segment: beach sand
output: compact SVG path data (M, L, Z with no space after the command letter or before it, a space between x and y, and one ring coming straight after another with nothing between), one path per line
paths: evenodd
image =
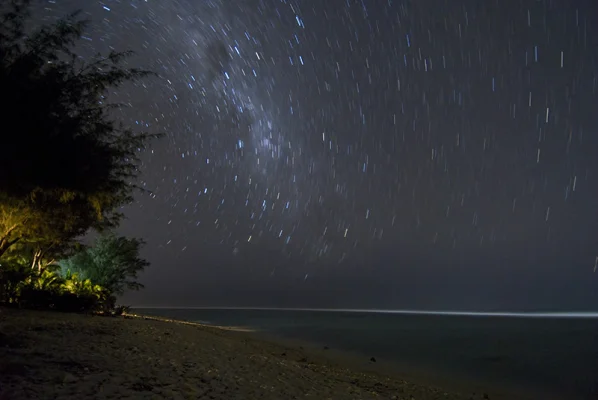
M296 343L263 339L257 334L231 329L138 316L110 317L4 309L0 309L0 399L276 399L405 399L409 400L440 399L495 399L500 398L472 388L455 390L411 380L390 372L381 364L369 359L359 360L336 352L302 346Z

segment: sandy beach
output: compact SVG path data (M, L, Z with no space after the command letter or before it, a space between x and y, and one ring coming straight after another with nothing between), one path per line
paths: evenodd
M382 364L369 359L359 363L324 349L319 351L295 344L262 339L258 334L236 330L140 316L109 317L4 309L0 309L0 399L238 399L393 399L422 400L426 399L469 400L500 398L480 391L449 389L406 379L386 371Z

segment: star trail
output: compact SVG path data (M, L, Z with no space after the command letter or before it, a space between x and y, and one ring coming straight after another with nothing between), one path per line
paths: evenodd
M215 249L239 262L253 254L262 264L250 274L273 280L280 264L292 269L302 281L313 279L321 268L335 268L370 255L399 253L401 248L420 248L422 254L496 254L532 251L538 254L559 247L580 261L591 275L596 255L597 199L598 13L594 1L448 1L348 0L310 1L274 0L43 1L35 13L48 22L80 7L91 23L79 46L82 57L115 49L136 51L130 63L156 72L159 76L115 90L111 97L130 106L115 116L136 129L166 134L143 154L143 187L147 189L128 210L125 230L148 239L148 255L156 270L169 263L193 270L198 281L202 281L202 259Z

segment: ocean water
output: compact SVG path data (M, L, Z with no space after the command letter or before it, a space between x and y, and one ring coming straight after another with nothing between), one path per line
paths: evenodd
M409 365L451 378L484 381L512 387L518 387L556 394L568 399L598 399L598 314L491 314L377 312L253 309L135 309L139 313L218 325L247 327L283 338L300 340L354 353L403 366Z

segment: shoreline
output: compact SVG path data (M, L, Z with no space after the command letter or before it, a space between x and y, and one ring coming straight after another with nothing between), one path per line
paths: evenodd
M149 315L133 313L123 313L122 317L126 319L129 318L134 318L141 319L149 321L154 321L170 323L200 327L207 328L213 328L222 330L226 331L245 332L259 332L259 331L245 327L239 326L233 326L217 325L208 323L200 322L189 321L178 319L174 319Z
M499 388L482 389L484 383L468 382L458 383L421 373L415 368L397 368L382 360L371 361L363 356L335 349L325 349L314 344L281 338L240 327L225 327L137 314L128 314L121 317L106 317L8 309L0 309L0 399L87 398L108 399L112 398L199 399L296 399L305 397L321 399L444 399L448 400L507 399L533 399L539 397L521 393L500 393Z
M316 312L349 313L384 314L409 315L420 316L441 316L464 317L490 317L513 318L532 318L555 319L598 319L598 311L460 311L438 310L420 310L398 309L363 309L341 308L336 309L330 308L299 308L277 307L228 307L206 306L175 307L157 306L132 306L131 309L136 310L214 310L234 311L236 310L251 311L279 311L302 312Z
M154 315L133 313L129 315L145 319L193 325L219 329L234 332L242 332L251 336L253 340L279 344L280 346L295 348L308 352L316 361L337 363L352 370L376 374L392 379L400 378L414 384L431 386L459 393L471 393L473 397L467 397L472 400L477 394L481 398L512 400L520 399L573 400L568 396L556 395L549 391L538 388L526 387L475 378L469 378L446 370L432 369L428 366L397 362L393 360L387 360L377 354L375 363L370 361L371 356L361 352L334 348L327 345L306 340L284 337L269 332L242 326L227 326L214 324L207 322L194 322L181 319L171 319ZM423 313L421 315L441 315L443 314ZM259 310L281 310L279 309L255 309ZM295 311L304 311L303 309L291 309ZM359 310L356 312L368 312L368 310ZM337 311L335 310L315 310L319 311ZM349 312L354 310L339 310ZM304 309L309 312L313 309ZM470 315L458 315L469 317Z

